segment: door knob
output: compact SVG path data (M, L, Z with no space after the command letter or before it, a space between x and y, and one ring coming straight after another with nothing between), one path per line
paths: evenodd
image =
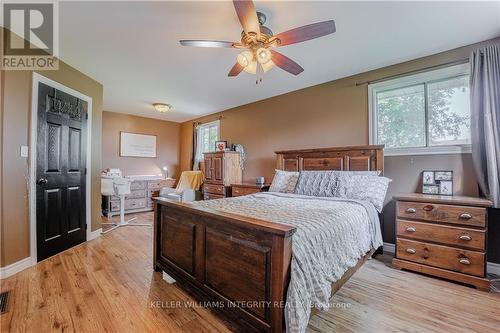
M39 185L44 185L48 183L48 180L45 178L42 178L38 179L36 183Z

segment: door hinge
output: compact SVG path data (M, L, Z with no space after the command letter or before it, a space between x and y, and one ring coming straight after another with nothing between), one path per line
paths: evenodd
M85 230L89 229L88 228L88 224L86 222L85 226Z
M84 168L84 175L87 175L87 168Z
M85 119L88 120L88 111L85 115Z

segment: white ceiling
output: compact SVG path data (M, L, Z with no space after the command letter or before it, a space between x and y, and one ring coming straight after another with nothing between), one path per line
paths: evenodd
M211 39L239 41L241 29L231 1L213 2L60 2L60 55L63 60L104 85L104 110L138 115L180 122L324 82L451 49L476 42L500 36L500 2L291 2L256 1L256 8L267 15L267 25L275 34L298 26L330 19L335 19L337 30L335 34L299 44L283 47L279 51L297 61L306 70L296 77L276 68L265 74L261 84L255 85L255 76L244 73L235 78L228 78L227 73L234 63L238 51L234 49L191 48L179 46L178 39ZM165 102L173 105L173 111L164 115L154 112L152 102Z

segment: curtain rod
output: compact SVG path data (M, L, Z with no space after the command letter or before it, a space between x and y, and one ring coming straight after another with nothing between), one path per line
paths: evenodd
M411 74L416 74L428 71L429 70L438 68L447 67L453 65L463 64L469 62L469 58L464 58L466 59L462 59L450 62L432 66L427 67L415 70L402 73L394 75L388 76L378 79L367 81L361 82L357 82L354 86L360 86L379 82L397 78L405 76Z

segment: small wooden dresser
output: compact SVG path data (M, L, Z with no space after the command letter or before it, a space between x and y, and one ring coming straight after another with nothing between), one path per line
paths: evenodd
M265 192L269 190L270 184L256 185L258 184L252 183L236 183L231 185L232 189L232 196L234 197L248 195L260 192Z
M426 195L425 194L403 194L393 197L397 200L396 209L396 256L393 260L393 264L396 268L412 270L471 285L482 290L489 290L490 284L486 277L487 223L487 209L492 203L488 200L474 197Z
M224 152L218 152L204 153L203 169L204 171L204 200L206 200L227 197L231 197L231 184L241 182L242 178L242 171L240 167L240 153L233 151L226 151Z

